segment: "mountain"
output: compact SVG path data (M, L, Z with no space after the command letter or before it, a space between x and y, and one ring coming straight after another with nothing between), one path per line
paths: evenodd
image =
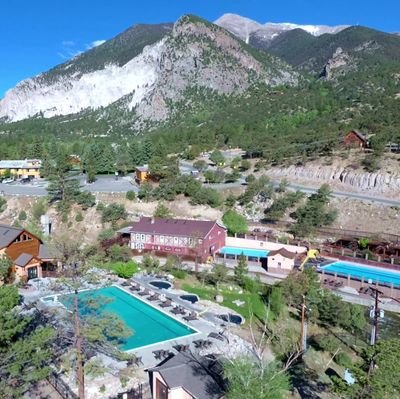
M215 24L225 28L233 34L245 41L246 43L250 43L251 40L268 43L269 42L283 33L289 31L296 29L300 29L314 36L319 36L326 33L335 34L348 27L344 25L339 26L313 25L301 25L290 23L270 23L262 24L247 18L234 14L225 14L215 21Z
M281 60L248 46L222 28L194 16L183 16L176 24L146 25L135 26L113 39L79 56L40 75L22 82L6 93L5 97L0 103L0 117L8 121L16 121L36 116L51 117L61 115L75 114L85 110L93 110L105 108L105 115L109 105L114 113L115 107L131 112L136 127L148 121L159 121L166 120L174 110L173 104L183 99L189 89L207 89L221 95L244 93L252 84L262 83L272 86L285 84L296 85L298 81L298 73Z
M349 72L371 69L398 61L400 57L400 38L394 35L359 26L355 26L344 29L334 35L326 34L316 37L301 30L297 29L283 33L268 44L252 41L251 45L264 50L281 58L293 66L316 76L322 76L329 79L345 75Z

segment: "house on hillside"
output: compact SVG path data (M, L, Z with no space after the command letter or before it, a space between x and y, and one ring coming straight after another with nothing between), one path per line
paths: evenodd
M365 149L365 148L369 148L370 144L368 137L361 132L357 130L351 130L351 131L347 133L345 137L343 142L346 147L355 147Z
M120 230L118 234L130 236L130 246L132 250L140 252L152 252L162 255L175 255L205 261L214 256L217 251L225 245L226 236L227 232L225 227L219 224L215 221L189 220L183 219L167 219L147 217L143 217L138 221L133 223L130 227Z
M55 270L54 262L55 262L54 256L49 253L48 249L41 239L24 229L5 225L0 225L0 256L4 255L10 258L12 262L12 270L17 280L39 278L47 274L47 272Z
M270 251L267 256L267 271L272 272L270 273L289 274L293 270L295 265L295 260L301 255L296 252L292 252L282 247L278 250Z
M224 397L225 387L222 375L222 368L220 363L216 359L209 357L201 357L191 353L180 352L176 355L164 361L156 367L148 370L151 390L153 399L220 399Z
M0 177L4 176L8 177L21 178L28 178L32 179L41 177L40 176L41 160L35 159L27 159L23 160L0 160Z

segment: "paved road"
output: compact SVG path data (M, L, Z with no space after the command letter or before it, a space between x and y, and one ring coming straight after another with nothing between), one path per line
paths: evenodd
M99 176L93 184L86 184L84 176L80 176L80 181L82 189L92 192L115 193L123 193L132 190L138 192L138 186L132 183L131 177L125 177L115 180L115 176ZM0 183L0 194L2 191L5 195L28 196L46 196L47 194L45 181L37 184L4 184ZM400 200L390 199L378 196L349 192L337 191L333 191L332 196L339 198L350 198L374 203L389 206L400 206ZM245 185L245 179L239 179L237 182L225 184L208 184L204 186L212 187L218 190L240 187ZM289 183L288 189L293 190L298 190L309 194L317 192L317 188L296 184ZM280 181L273 181L274 186L278 185Z
M370 194L357 193L340 191L332 191L332 196L339 198L350 198L365 201L388 206L400 206L400 200L393 199L389 199L384 197L377 196ZM246 185L244 179L239 179L236 183L220 184L208 184L205 186L216 188L214 189L220 190L238 187ZM316 192L319 189L303 185L288 183L288 189L294 191L298 190L303 192L307 194L311 194ZM279 185L279 181L273 181L274 188Z
M131 190L137 192L138 190L138 186L132 183L130 178L126 177L115 180L115 176L99 176L95 182L91 184L86 184L85 176L81 176L79 179L81 188L90 192L117 193L123 193ZM4 193L5 195L26 196L47 196L47 183L43 181L38 183L26 184L20 184L16 183L10 184L6 184L0 183L0 193Z

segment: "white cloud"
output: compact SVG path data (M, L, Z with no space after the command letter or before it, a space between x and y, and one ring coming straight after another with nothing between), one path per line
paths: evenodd
M83 50L78 47L81 47L75 41L69 40L65 40L60 43L62 47L61 51L57 52L57 55L64 60L65 60L77 57L85 51L99 46L106 42L106 40L94 40L94 41L90 43L85 45L85 49Z
M107 41L105 40L96 40L94 41L89 45L91 49L92 48L97 47L105 43Z

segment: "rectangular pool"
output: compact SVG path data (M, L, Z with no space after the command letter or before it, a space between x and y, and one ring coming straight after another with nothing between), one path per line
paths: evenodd
M247 248L230 247L226 246L227 247L222 247L218 252L222 254L231 255L236 255L238 256L242 254L249 257L260 258L266 258L269 252L268 250L251 249Z
M394 286L400 286L400 272L393 271L377 267L365 266L360 264L340 261L322 267L322 270L332 273L337 273L339 276L343 276L347 277L347 275L360 279L364 278L365 283L368 283L368 280L370 280L374 283L379 282L379 283L394 284Z
M82 299L90 301L103 298L112 300L105 304L102 310L105 312L113 313L123 320L127 326L133 331L133 335L126 340L120 349L126 351L178 338L197 333L197 331L193 329L154 307L135 297L115 286L95 290L83 291L78 294ZM58 297L60 302L70 310L73 305L73 294ZM85 313L84 308L81 313Z

